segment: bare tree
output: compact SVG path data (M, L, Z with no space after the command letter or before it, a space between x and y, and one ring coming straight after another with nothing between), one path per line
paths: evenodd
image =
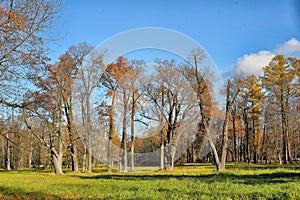
M101 73L104 69L105 65L104 66L103 60L104 52L98 52L91 46L86 43L81 43L76 46L71 46L68 51L75 60L77 69L75 82L77 87L76 90L80 99L80 101L82 112L82 123L84 127L85 132L84 136L87 144L87 149L88 157L86 171L91 173L92 167L92 154L93 156L92 147L92 139L91 126L92 128L91 119L91 111L92 113L91 103L92 99L91 98L94 91L95 93L95 88L99 86L100 79ZM85 161L83 164L85 165Z
M110 97L111 99L111 103L109 111L109 123L108 144L108 163L107 170L111 172L112 156L112 142L114 129L115 101L116 96L118 93L120 88L119 87L118 82L122 79L123 75L131 69L127 64L127 59L123 57L118 57L117 62L108 64L103 73L100 79L102 87L103 86L108 90L106 96ZM122 136L122 141L125 141L125 136L126 130L124 130ZM127 101L126 99L126 95L125 95L123 100ZM125 143L121 143L122 148ZM119 162L120 166L121 162Z
M55 172L57 174L62 174L63 144L63 126L67 125L63 121L62 115L63 113L62 92L59 88L57 80L56 73L52 74L54 65L47 68L49 72L48 76L44 78L38 77L36 81L36 86L40 88L40 92L29 93L26 97L30 99L34 99L35 104L29 105L26 109L27 116L24 116L24 120L27 128L34 137L45 147L49 149L54 166Z
M164 163L168 169L173 171L175 160L175 156L177 152L177 148L179 144L179 140L184 132L183 130L187 123L192 124L194 118L188 114L194 107L193 100L194 92L183 75L180 72L178 66L174 60L156 60L156 70L157 74L154 75L152 80L153 84L148 84L147 89L147 95L155 106L151 113L156 117L152 117L148 114L148 118L156 121L160 125L161 144L161 164L160 168L165 168ZM163 136L164 133L163 128L166 132L166 137ZM164 149L167 144L168 148ZM166 154L162 151L165 150ZM162 158L164 155L164 161Z
M60 10L60 0L23 0L3 0L0 4L0 83L3 85L0 90L0 103L10 106L23 106L20 102L25 99L18 98L19 94L12 96L12 94L16 94L18 89L22 88L22 95L33 87L25 87L24 81L25 82L37 73L39 73L39 68L44 66L48 59L45 53L47 52L46 44L46 40L50 38L49 30L53 27L53 24Z

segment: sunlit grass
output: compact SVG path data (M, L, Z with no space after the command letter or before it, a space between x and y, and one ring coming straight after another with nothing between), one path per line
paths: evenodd
M220 173L215 171L215 167L207 164L197 165L177 166L173 172L165 171L160 171L156 168L148 167L136 167L137 172L119 173L114 172L112 173L105 172L105 167L94 169L94 173L72 173L67 171L64 175L55 176L52 172L38 171L0 171L0 199L83 199L300 199L300 172L299 165L290 165L283 168L276 165L267 166L240 164L236 166L229 164L226 171Z

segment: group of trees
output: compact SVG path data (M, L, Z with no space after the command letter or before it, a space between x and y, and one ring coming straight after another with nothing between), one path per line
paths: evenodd
M281 163L288 163L294 158L299 158L299 105L299 82L299 59L289 57L288 60L282 55L276 55L268 65L263 68L263 75L259 77L253 75L247 76L241 79L242 81L240 87L242 89L231 112L231 123L230 128L232 132L232 141L231 146L232 158L235 162L244 161L258 163L259 160L264 160L269 163L273 160L277 160Z
M37 167L41 165L54 168L56 174L61 174L63 167L71 167L73 171L91 172L95 163L106 163L109 172L116 161L120 170L127 172L129 164L131 171L143 161L161 168L172 170L176 162L191 162L206 160L213 162L220 171L224 170L226 161L257 163L261 161L287 163L300 156L300 111L299 90L300 60L292 57L286 58L282 55L275 56L265 68L262 76L237 74L228 79L223 89L219 91L225 98L220 98L214 95L214 77L212 72L204 66L206 55L201 49L191 51L188 62L180 63L173 60L156 60L154 69L146 71L148 65L142 60L129 60L121 56L111 63L104 63L105 52L99 52L85 42L72 46L60 56L57 62L49 64L45 47L46 35L44 31L48 30L60 9L58 1L35 0L31 1L5 0L0 5L0 107L1 111L0 166L7 168ZM209 146L208 150L202 151L205 146Z

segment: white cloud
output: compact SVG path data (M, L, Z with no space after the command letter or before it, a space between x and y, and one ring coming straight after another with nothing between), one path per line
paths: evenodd
M299 41L295 38L291 38L291 39L278 46L273 52L269 51L259 51L258 53L246 54L239 58L237 63L234 67L234 71L240 73L238 72L243 72L247 74L253 74L258 75L262 74L264 66L268 65L271 60L275 55L276 54L285 54L283 55L290 54L295 54L300 55L300 41Z
M245 55L239 58L237 63L234 68L236 72L241 72L259 75L263 72L262 68L267 65L268 65L271 60L271 59L276 55L269 51L259 51L258 53L254 53Z
M287 41L281 45L276 49L273 51L277 54L300 54L300 41L296 40L298 39L292 38L291 39Z

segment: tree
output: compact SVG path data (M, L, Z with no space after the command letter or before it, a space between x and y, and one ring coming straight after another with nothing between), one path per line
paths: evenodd
M213 84L212 82L214 74L213 74L206 68L202 69L200 68L204 61L206 57L205 52L201 49L196 49L191 52L190 56L190 60L191 66L185 66L183 71L187 80L189 81L195 92L197 97L196 105L198 106L199 110L200 119L198 123L198 128L196 138L197 143L202 143L206 137L207 138L213 152L216 164L217 170L222 172L225 168L227 152L228 132L230 109L231 110L237 96L239 92L239 88L233 88L230 80L227 81L226 90L226 101L224 117L222 132L222 140L221 153L220 158L217 149L214 143L214 139L213 134L211 128L213 123L212 121L212 115L215 105L214 100L212 96Z
M26 94L33 92L37 88L33 87L36 74L41 74L48 60L47 55L46 40L52 38L48 31L51 29L60 10L60 0L52 0L48 1L44 0L4 0L0 2L0 82L1 86L0 93L0 104L14 108L27 108L35 103L33 98L26 98ZM22 136L16 138L16 145Z
M235 163L236 164L240 161L241 161L243 156L242 151L242 143L244 136L244 129L241 122L241 114L239 110L239 103L237 99L235 105L234 103L230 112L230 119L231 123L229 126L229 140L231 140L232 151L233 160Z
M51 69L56 71L51 71L56 81L58 91L61 95L60 98L61 98L64 114L66 118L68 135L69 137L69 145L68 147L70 151L72 167L72 171L77 172L78 170L78 160L76 143L79 137L74 124L73 107L74 100L73 95L73 80L76 75L77 68L76 70L75 60L68 53L64 53L66 54L60 55L59 62L55 63Z
M142 67L145 65L144 61L140 60L133 60L128 64L131 66L132 70L126 73L126 75L122 78L130 83L128 85L127 84L130 95L130 100L129 104L130 108L130 128L131 142L130 146L131 158L130 171L134 171L135 149L135 121L136 121L135 117L138 107L138 102L143 94L141 90L141 77L143 73Z
M127 64L127 59L121 56L122 57L118 57L117 62L108 64L101 77L101 85L105 87L108 90L106 95L111 98L111 103L109 113L109 124L108 145L108 163L107 170L111 172L112 156L112 139L114 127L114 118L115 100L116 96L119 91L119 87L118 83L122 78L123 75L130 70L130 68ZM123 127L122 140L121 145L123 148L127 148L125 144L126 138L126 132L125 127ZM126 123L126 119L124 119L123 124L125 124ZM125 99L124 99L126 102L126 95L125 93ZM127 112L126 108L123 109Z
M210 119L212 115L215 103L211 93L214 86L213 85L212 81L214 78L214 74L208 69L202 67L203 61L205 60L206 56L205 52L201 49L194 49L190 54L189 61L191 65L183 65L181 72L189 82L194 91L196 95L196 99L195 103L198 108L199 116L198 127L196 133L195 139L193 145L195 146L196 152L200 150L203 143L205 139L209 139L208 140L215 156L217 152L214 142L215 139L210 129ZM215 157L217 163L219 162L219 158Z
M222 142L221 159L220 163L217 163L218 167L218 171L222 171L225 170L226 158L227 154L228 136L228 127L230 111L240 90L238 89L232 92L231 87L231 81L229 80L227 80L226 93L226 101L225 114L223 126L222 137Z
M142 67L145 63L141 60L131 60L126 63L125 73L117 79L118 88L119 88L118 92L121 96L122 116L122 142L123 142L122 146L123 150L124 173L128 171L127 150L127 130L128 124L127 118L130 118L130 122L131 142L130 146L131 154L131 171L135 170L134 169L134 142L135 137L134 133L135 125L135 116L137 109L137 103L142 94L139 90L141 79L142 71Z
M243 85L241 95L243 99L244 105L243 104L245 114L245 118L247 118L247 123L251 122L250 126L252 131L251 136L252 134L252 140L251 138L252 144L253 160L256 165L258 162L258 153L260 144L261 134L261 122L260 117L262 110L263 96L261 84L259 78L258 78L254 75L249 75L251 76L246 76L243 81ZM249 144L249 139L250 133L249 129L249 125L248 123L247 133L248 142Z
M68 50L68 52L72 57L75 61L76 69L76 78L75 82L77 87L76 86L76 91L79 98L81 106L82 124L84 127L85 134L84 135L84 139L86 140L87 146L88 158L86 170L87 172L91 172L92 168L92 139L91 126L92 128L91 119L91 111L92 113L91 103L92 99L91 98L92 94L99 85L101 73L105 66L103 62L103 58L104 54L103 52L98 52L94 50L92 46L85 43L81 43L75 46L71 46Z
M279 122L281 121L281 117L278 114L278 106L276 102L272 96L266 96L265 99L263 109L263 131L262 150L263 154L262 154L266 161L266 163L271 163L273 159L282 163L282 154L281 156L282 148L282 134L280 131L281 127Z
M36 103L26 107L26 112L27 116L24 116L24 120L27 128L34 137L44 146L49 149L53 163L55 172L57 174L62 174L63 149L64 131L65 124L63 120L63 104L62 99L63 92L60 87L56 70L57 65L51 65L46 67L47 73L42 77L37 76L35 83L39 90L38 92L30 93L27 94L26 98L31 99Z
M162 81L158 81L161 79L155 79L155 74L150 81L152 81L155 83L148 83L143 90L144 90L145 95L144 96L143 101L145 101L147 106L143 105L141 108L142 112L141 111L141 116L147 120L153 121L157 123L158 123L159 129L159 137L160 157L160 168L161 170L165 169L165 147L167 143L167 126L165 125L165 121L164 114L162 111L163 108L165 108L165 94L166 90L164 85ZM137 143L141 146L148 146L141 142L139 142ZM147 127L149 123L148 121L147 125ZM147 147L144 149L148 149Z
M160 133L161 137L161 143L164 142L164 144L161 144L161 148L166 151L164 156L165 158L165 165L168 170L173 170L175 161L175 156L177 151L177 147L182 143L186 144L183 140L184 129L188 123L191 127L195 119L194 115L189 115L194 107L193 102L194 91L193 91L185 78L180 72L178 65L174 60L162 60L156 59L156 70L157 74L153 77L152 84L148 84L146 93L152 104L154 104L154 109L151 114L157 116L148 118L159 123L158 126L161 127ZM164 139L164 128L167 136ZM163 156L162 152L160 156ZM164 147L168 146L168 148Z
M274 99L279 106L281 118L282 140L281 154L282 154L283 161L285 164L289 162L290 158L289 151L290 153L289 146L289 114L288 116L289 110L290 100L295 94L297 90L295 86L295 79L296 75L294 70L283 55L276 55L272 60L264 69L264 74L262 79L264 88L267 92L267 96L274 96Z
M28 104L18 97L22 96L18 91L20 88L23 95L30 90L32 90L32 87L24 87L31 84L25 84L23 83L39 72L39 67L43 68L48 60L46 55L47 49L45 45L46 41L51 34L47 34L54 22L60 10L60 0L8 0L3 0L0 4L0 83L6 87L1 87L0 92L0 103L10 106L24 106ZM15 97L11 95L15 93Z

